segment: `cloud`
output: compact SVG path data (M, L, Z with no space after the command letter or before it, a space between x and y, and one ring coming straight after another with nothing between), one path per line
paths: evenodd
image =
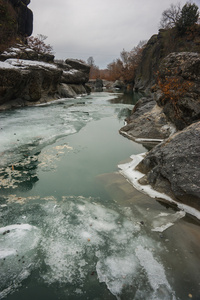
M93 56L97 65L104 67L118 57L123 48L129 51L138 44L140 40L148 40L152 35L157 33L158 27L162 12L174 1L170 0L84 0L33 0L29 6L32 10L34 14L34 36L40 33L48 36L47 42L52 45L56 53L56 57L63 59L69 57L78 58L86 60L89 56ZM184 5L186 1L180 0L181 4Z

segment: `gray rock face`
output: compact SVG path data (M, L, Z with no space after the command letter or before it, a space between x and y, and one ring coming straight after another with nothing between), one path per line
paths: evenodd
M189 31L182 36L178 35L176 28L166 29L160 29L158 34L152 36L147 43L142 53L142 58L137 68L135 79L135 86L134 86L136 90L143 90L150 91L151 87L156 83L156 74L159 68L161 61L171 53L173 52L176 53L184 52L189 50L191 52L200 52L199 44L200 32L197 26L192 35Z
M87 82L88 80L88 76L86 74L79 70L74 69L70 69L72 70L64 71L63 70L62 77L61 81L64 83L69 84L69 83L74 84L83 84Z
M172 88L170 88L170 95L164 94L159 85L158 84L158 89L154 94L155 102L151 97L144 98L137 103L128 122L127 126L123 127L120 131L121 133L126 132L129 138L141 137L144 138L148 137L151 138L165 138L169 136L170 132L165 130L163 132L163 128L167 128L165 125L173 124L177 130L181 130L184 128L200 119L200 54L187 52L183 52L181 53L170 53L163 61L159 68L159 75L161 79L165 83L167 79L172 82ZM177 80L177 84L173 87L173 82ZM175 100L171 99L171 95L175 95ZM188 88L184 90L184 85Z
M89 78L89 71L87 76L85 72L75 69L66 64L62 64L62 66L58 66L57 64L31 60L12 59L8 59L4 62L0 62L0 110L2 110L20 106L33 105L36 103L41 103L64 97L74 98L79 94L85 94L89 92L89 88L84 86ZM77 63L76 67L80 66ZM15 49L16 53L17 49Z
M122 90L125 89L125 85L123 81L119 80L116 80L113 85L113 88Z
M152 98L146 98L144 97L139 100L135 106L133 110L131 115L127 121L128 124L120 129L120 133L125 136L129 138L134 140L141 139L164 139L170 136L171 132L171 124L167 121L166 117L162 111L162 110L156 103Z
M8 60L3 63L4 68L0 68L0 103L3 104L16 99L20 99L26 103L26 101L32 102L36 102L43 98L43 100L52 97L54 98L57 91L57 86L60 81L61 77L62 71L58 69L52 65L45 63L19 60Z
M200 122L191 125L182 131L177 133L152 149L138 166L139 170L146 174L146 175L142 182L146 181L152 185L155 189L175 196L177 200L194 207L200 210L200 161L199 157L200 149Z
M171 53L163 60L159 67L159 76L164 83L169 81L178 83L178 88L176 89L177 84L169 90L172 95L180 91L181 95L175 98L175 103L168 95L163 92L161 84L154 94L154 100L151 98L143 98L139 100L132 112L127 125L120 130L122 134L137 141L137 138L160 138L165 140L150 151L137 167L137 168L146 175L140 180L140 184L148 184L152 185L154 189L167 194L176 200L193 207L200 209L200 158L199 160L200 147L200 55L196 53L183 52L181 53ZM175 131L182 130L171 136L170 135L170 126L167 128L168 121L176 127ZM188 88L182 93L185 82Z
M79 61L80 60L71 59L67 59L66 58L65 63L71 66L71 68L82 71L84 73L89 76L90 68L90 66L84 63Z
M26 6L30 3L30 0L9 0L9 1L13 6L16 12L18 25L18 34L22 36L29 36L32 34L33 28L33 15L32 11Z
M170 98L159 92L156 98L157 103L162 107L165 114L169 121L173 122L177 128L180 130L200 119L200 54L196 53L188 52L184 52L180 53L172 53L167 56L162 62L159 69L161 79L162 78L169 78L177 80L177 88L173 91L176 96L179 92L183 94L175 100L177 101L175 107L173 102ZM189 88L182 93L185 83Z

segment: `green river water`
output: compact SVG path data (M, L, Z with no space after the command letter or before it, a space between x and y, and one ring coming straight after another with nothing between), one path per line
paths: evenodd
M146 148L121 136L118 131L123 126L125 117L129 113L137 99L132 95L126 95L102 92L93 94L76 99L63 99L44 105L1 112L0 117L0 231L0 299L15 300L39 300L74 299L105 300L110 299L137 300L200 299L200 240L199 221L180 212L135 190L118 171L118 164L128 162L130 155L146 152ZM169 224L168 229L163 229Z

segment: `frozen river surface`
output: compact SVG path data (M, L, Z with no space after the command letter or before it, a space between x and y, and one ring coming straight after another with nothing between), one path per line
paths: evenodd
M0 116L0 265L0 299L15 300L74 299L105 300L110 299L133 300L171 300L200 299L200 240L199 223L194 218L186 216L184 212L173 209L135 190L118 172L118 164L124 162L133 154L137 154L147 151L142 145L130 141L119 135L118 130L122 127L124 118L133 106L134 100L125 101L120 94L99 93L73 100L63 99L47 105L2 112Z

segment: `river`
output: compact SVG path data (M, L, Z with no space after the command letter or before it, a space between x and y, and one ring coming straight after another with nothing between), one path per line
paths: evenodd
M124 119L133 107L136 100L133 96L102 92L74 99L63 99L43 105L1 112L0 127L0 178L1 182L0 195L0 299L15 300L45 300L65 299L98 300L116 299L127 300L172 300L200 299L200 236L199 223L195 218L135 190L119 172L118 165L129 161L130 155L146 152L146 148L121 136L118 132L124 123Z

